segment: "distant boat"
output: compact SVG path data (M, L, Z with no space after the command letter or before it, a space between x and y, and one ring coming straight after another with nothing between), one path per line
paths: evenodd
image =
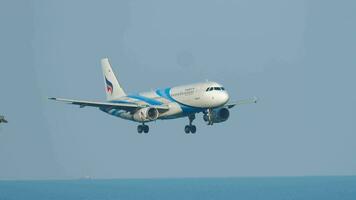
M8 122L5 118L4 116L0 116L0 123L8 123Z
M78 179L80 180L92 180L93 178L92 177L87 175L88 176L85 176Z

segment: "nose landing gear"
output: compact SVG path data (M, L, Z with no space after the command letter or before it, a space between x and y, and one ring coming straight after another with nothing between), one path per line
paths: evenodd
M213 125L214 123L212 119L212 109L206 109L208 110L204 111L204 115L203 118L205 122L206 120L207 124L208 125Z
M186 134L193 133L191 134L195 134L197 129L196 130L196 126L192 124L193 120L195 119L195 115L193 114L194 115L190 115L188 116L189 120L189 125L186 125L184 130Z

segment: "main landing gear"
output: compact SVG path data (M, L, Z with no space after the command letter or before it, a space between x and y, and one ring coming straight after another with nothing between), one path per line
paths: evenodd
M197 133L196 132L196 126L192 124L193 120L195 119L195 115L193 114L194 115L190 115L188 116L189 120L189 125L186 125L184 130L186 134L192 133L193 134Z
M147 134L149 131L149 126L144 124L144 122L142 125L138 125L137 130L140 135L142 132L143 132Z

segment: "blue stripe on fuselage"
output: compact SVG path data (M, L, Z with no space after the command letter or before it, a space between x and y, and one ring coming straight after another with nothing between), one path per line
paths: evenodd
M165 88L167 89L162 89L156 90L156 94L172 102L175 102L179 104L182 109L183 113L187 114L191 113L195 113L204 111L206 109L202 108L186 105L180 102L173 98L170 94L171 88Z
M163 103L154 99L146 97L139 95L131 95L127 96L127 97L139 100L147 103L151 105L162 105Z
M165 88L167 89L156 90L156 94L159 96L164 98L172 102L176 102L176 101L170 94L170 92L171 88Z

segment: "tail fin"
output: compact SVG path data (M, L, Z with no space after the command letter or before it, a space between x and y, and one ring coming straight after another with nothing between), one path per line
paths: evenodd
M107 99L108 101L119 98L119 97L126 96L126 94L123 89L120 85L113 71L109 62L108 58L105 58L101 59L101 64L103 72L106 89Z

